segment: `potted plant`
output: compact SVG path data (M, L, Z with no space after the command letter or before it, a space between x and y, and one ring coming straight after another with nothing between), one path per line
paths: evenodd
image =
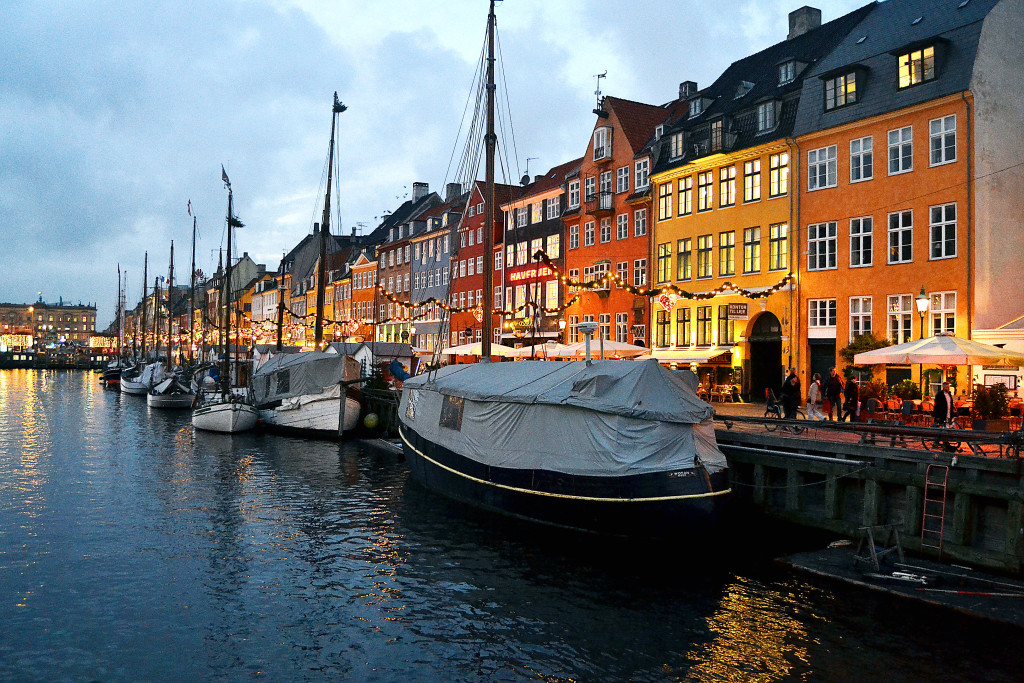
M990 387L977 384L973 397L973 411L976 417L972 426L974 430L993 431L1009 431L1009 421L1007 417L1009 410L1009 402L1006 386L1002 384L997 384Z
M863 422L878 416L868 411L869 406L875 406L882 409L887 398L888 388L884 382L880 381L862 381L859 387L859 396L861 405L860 417ZM876 403L870 403L873 398Z
M921 393L917 383L905 378L891 387L890 394L905 400L910 399L921 399Z

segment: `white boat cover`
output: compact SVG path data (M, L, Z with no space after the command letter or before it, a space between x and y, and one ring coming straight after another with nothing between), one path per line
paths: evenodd
M263 364L253 376L253 389L256 405L303 395L317 394L328 388L338 385L342 380L359 378L360 366L354 359L341 354L311 351L299 353L278 353Z
M695 395L682 379L654 361L551 362L535 361L451 366L406 380L399 412L400 420L428 440L484 464L498 467L552 470L577 475L622 476L694 467L695 456L711 471L726 467L726 459L717 448L712 421L713 409Z

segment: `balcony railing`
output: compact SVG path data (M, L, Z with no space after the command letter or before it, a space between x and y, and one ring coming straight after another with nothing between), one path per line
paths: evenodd
M591 215L599 215L611 213L613 209L613 193L610 191L602 191L586 197L585 206L586 212Z

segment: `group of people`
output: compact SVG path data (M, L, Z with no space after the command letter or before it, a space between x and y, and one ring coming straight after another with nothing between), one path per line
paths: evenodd
M818 420L832 419L856 421L859 416L860 401L858 381L854 378L844 382L833 366L829 372L829 376L823 383L820 373L814 373L808 393L808 418ZM780 398L785 419L794 419L801 397L801 383L795 371L791 369L780 390Z

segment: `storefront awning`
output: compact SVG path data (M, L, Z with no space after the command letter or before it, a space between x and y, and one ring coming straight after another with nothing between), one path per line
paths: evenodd
M716 362L729 362L729 358L719 358L731 355L733 346L716 346L705 348L684 348L676 349L666 348L653 350L650 356L662 363L696 364Z

